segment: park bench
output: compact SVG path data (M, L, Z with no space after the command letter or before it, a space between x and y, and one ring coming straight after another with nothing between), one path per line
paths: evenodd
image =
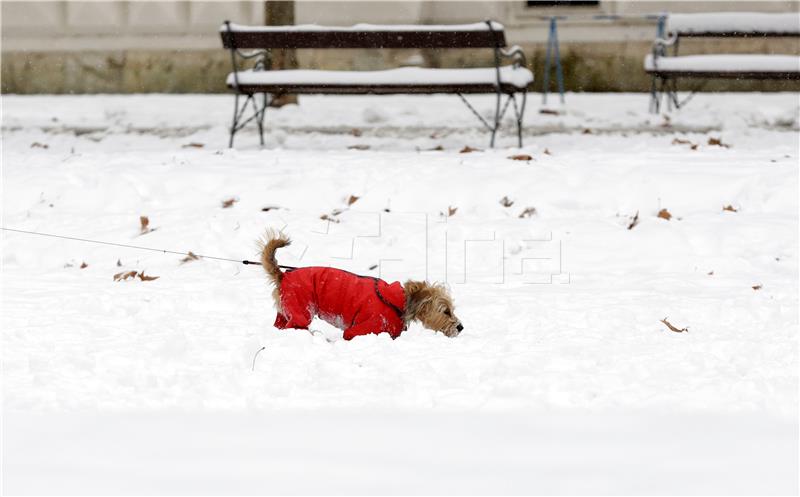
M235 133L254 120L263 146L263 121L270 100L286 94L456 94L491 133L490 146L494 146L495 138L503 117L511 102L516 118L518 144L522 147L522 122L525 108L527 87L533 82L533 74L527 69L524 54L518 46L507 48L503 25L492 21L462 25L380 25L360 24L349 27L329 27L314 25L282 26L245 26L226 21L220 28L223 47L230 50L233 70L227 77L227 86L235 92L234 112L229 145L233 146ZM266 70L270 49L304 49L308 48L327 49L362 48L387 49L426 49L487 48L494 52L494 67L448 69L413 67L371 71L340 71L305 69ZM467 101L464 94L496 94L493 120L487 120ZM248 60L255 60L251 68L243 70L240 66ZM510 60L510 65L501 65L502 60Z
M800 58L797 54L787 55L761 54L710 54L677 56L680 38L755 38L800 37L800 15L796 13L779 14L739 12L735 13L670 14L659 21L659 31L651 53L647 55L644 62L645 70L652 78L650 111L659 112L662 96L666 94L669 107L680 108L687 101L679 102L677 95L677 79L682 78L702 79L701 84L690 93L696 92L709 79L717 78L740 79L771 79L800 80ZM673 48L672 55L667 54L669 46Z

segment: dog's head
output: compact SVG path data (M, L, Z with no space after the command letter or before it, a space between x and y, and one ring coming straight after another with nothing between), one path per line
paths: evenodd
M461 323L454 313L454 304L446 288L442 285L429 283L422 281L409 281L404 284L406 299L406 306L405 315L406 321L418 320L427 328L444 334L449 337L454 337L459 335L463 328Z

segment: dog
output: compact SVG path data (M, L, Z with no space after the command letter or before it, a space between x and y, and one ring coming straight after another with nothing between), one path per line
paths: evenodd
M290 245L290 240L284 233L269 231L259 243L262 266L274 286L272 295L278 313L274 325L278 329L307 329L315 315L342 330L344 340L350 340L360 335L387 333L394 339L406 330L409 322L418 320L424 327L451 337L459 336L464 327L454 313L453 300L444 286L425 282L408 280L402 286L399 282L389 283L377 278L359 275L338 269L326 267L313 267L293 268L282 271L276 261L275 252L280 248Z

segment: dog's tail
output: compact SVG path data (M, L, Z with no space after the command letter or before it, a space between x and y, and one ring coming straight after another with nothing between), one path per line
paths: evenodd
M275 258L275 253L277 249L290 245L291 241L288 236L280 231L268 230L259 244L261 251L261 262L268 276L276 286L280 285L281 281L283 277L283 273L280 269Z

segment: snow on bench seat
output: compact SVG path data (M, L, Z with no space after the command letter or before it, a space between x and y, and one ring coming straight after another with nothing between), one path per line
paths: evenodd
M324 89L326 93L338 92L343 93L359 92L380 93L414 93L415 88L421 91L432 88L439 88L443 92L492 92L497 80L496 68L442 69L411 67L374 71L285 70L265 71L240 71L236 73L241 91L270 92L290 91L294 93L315 93ZM500 84L510 90L522 90L532 83L534 78L531 71L523 67L504 66L500 68ZM229 73L226 82L229 87L235 88L234 73Z
M698 55L667 57L657 57L655 64L652 53L645 58L644 66L647 73L665 74L676 76L709 76L722 77L777 78L782 77L796 79L800 78L800 57L789 55L731 54Z
M445 25L382 25L361 23L350 26L327 26L312 24L276 26L253 26L230 23L230 31L239 33L246 32L277 33L292 32L296 33L313 32L421 32L438 32L451 31L455 32L476 31L489 31L489 25L485 22L477 23ZM493 31L504 31L504 26L500 23L490 20ZM219 28L220 32L226 32L228 27L224 24Z
M683 36L740 36L749 34L755 36L800 36L800 13L780 13L776 14L749 12L720 12L716 13L682 14L669 14L667 21L667 33Z

